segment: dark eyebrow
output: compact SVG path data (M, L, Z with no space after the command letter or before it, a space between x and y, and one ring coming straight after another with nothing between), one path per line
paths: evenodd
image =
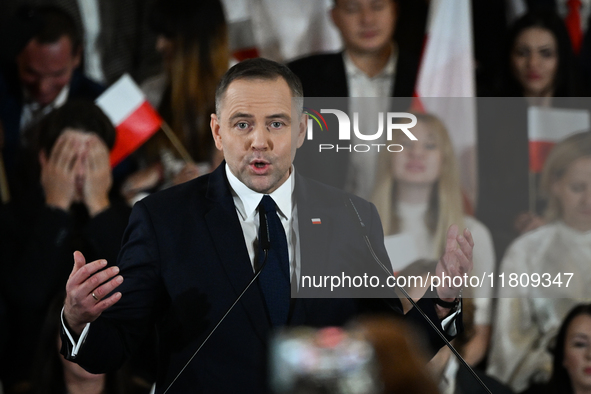
M283 113L278 113L280 114L275 114L267 116L266 118L269 119L283 119L287 121L291 121L291 116L287 114Z
M247 119L251 119L255 116L251 114L238 112L238 113L233 114L229 119L230 124L231 123L237 119L242 118ZM279 114L274 114L266 116L266 119L282 119L287 121L291 121L291 116L285 113L277 113Z
M250 118L248 119L255 117L251 114L238 112L238 113L233 114L229 119L230 122L238 118Z

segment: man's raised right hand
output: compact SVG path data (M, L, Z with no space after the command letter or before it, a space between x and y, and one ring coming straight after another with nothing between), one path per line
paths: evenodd
M87 264L82 252L76 251L74 254L74 266L66 285L66 297L64 309L64 317L70 329L72 334L80 335L86 324L92 322L98 318L102 312L120 300L121 293L117 292L105 298L108 295L123 282L123 277L119 274L119 268L115 266L105 269L107 263L106 260L97 260Z

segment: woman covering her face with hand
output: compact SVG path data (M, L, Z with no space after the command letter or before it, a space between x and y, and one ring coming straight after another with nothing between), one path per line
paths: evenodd
M402 133L397 134L393 142L402 145L403 149L399 152L383 151L379 159L377 180L372 199L379 212L386 237L386 245L394 245L388 252L394 271L399 271L418 259L438 259L445 249L446 232L451 224L458 224L460 228L467 227L472 232L475 244L472 275L480 276L485 272L491 273L494 268L495 259L491 236L485 226L474 218L464 213L457 162L449 136L445 127L439 119L429 114L416 114L418 124L411 129L418 141L412 141ZM475 336L466 347L465 356L473 366L482 360L486 352L489 338L492 289L485 287L472 294L476 297Z

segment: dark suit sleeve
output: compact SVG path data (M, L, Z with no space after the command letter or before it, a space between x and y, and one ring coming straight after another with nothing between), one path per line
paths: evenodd
M118 369L128 358L141 341L151 330L162 307L163 292L160 278L159 249L156 234L147 209L143 203L139 202L134 207L123 239L124 245L119 256L118 262L124 281L116 291L123 293L120 301L107 310L95 321L91 323L87 337L74 361L92 373L102 373ZM62 355L69 356L69 341L62 331Z
M445 343L417 309L414 307L404 315L404 319L412 325L419 328L425 335L428 341L426 349L432 357ZM384 244L384 236L380 218L374 205L370 203L371 207L370 233L369 237L376 254L382 263L387 267L391 266ZM432 298L421 298L417 304L446 337L449 341L455 337L446 333L442 327L442 322L438 317L435 308L435 304ZM458 313L455 321L457 332L462 331L462 314ZM400 305L399 299L394 301L388 300L384 301L389 304L390 309L394 309L395 305Z

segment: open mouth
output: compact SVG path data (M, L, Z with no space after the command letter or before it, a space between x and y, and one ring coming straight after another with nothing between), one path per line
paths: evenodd
M258 173L266 171L269 167L270 163L264 160L254 160L250 162L250 165L253 170Z

